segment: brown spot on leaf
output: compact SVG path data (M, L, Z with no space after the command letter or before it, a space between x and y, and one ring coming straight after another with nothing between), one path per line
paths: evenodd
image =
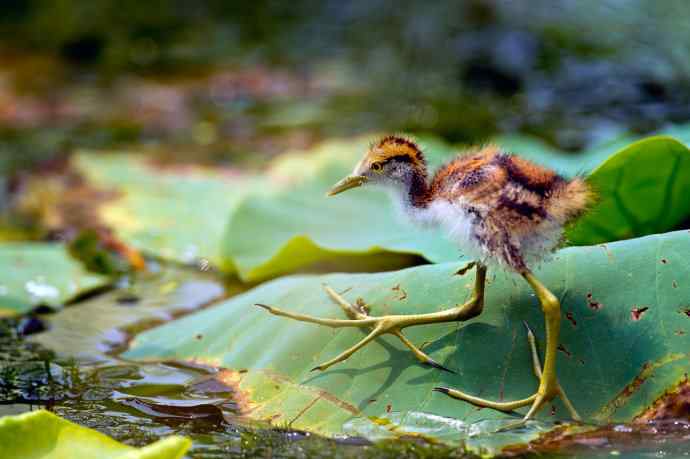
M203 334L199 333L200 334L196 334L195 337L196 340L202 340L203 338Z
M562 352L567 356L571 358L572 354L563 344L559 344L557 349Z
M566 312L566 319L571 323L573 327L575 327L577 326L577 322L575 318L573 313L571 311L567 311L569 312Z
M405 300L407 297L408 296L405 290L401 288L401 287L398 283L396 286L392 287L392 290L398 292L399 292L400 296L398 298L399 301Z
M672 283L672 287L674 288L678 288L678 285L676 280L673 280Z
M685 308L681 311L687 316L690 317L690 308Z
M667 264L668 262L669 261L665 258L663 258L659 261L663 264Z
M682 336L686 334L685 331L681 330L675 330L674 333L676 336Z
M591 292L586 295L586 296L589 308L596 311L600 310L604 305L601 303L593 299L593 296Z
M631 310L631 319L634 321L639 321L642 317L642 315L650 308L645 306L646 307L633 307Z
M387 404L386 408L386 412L389 413L391 413L392 409L392 405L391 404Z

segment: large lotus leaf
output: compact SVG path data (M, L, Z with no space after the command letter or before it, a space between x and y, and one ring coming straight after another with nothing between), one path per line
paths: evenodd
M99 205L97 215L104 223L114 229L118 238L143 252L167 259L188 263L204 258L217 264L220 251L220 242L227 220L243 194L256 185L257 179L228 170L215 169L196 166L177 167L156 165L141 155L122 153L83 152L72 158L75 169L87 179L91 186L114 192L114 196Z
M132 286L113 290L80 302L77 306L64 309L55 314L47 315L44 319L49 325L47 331L32 335L28 339L39 343L63 356L78 358L82 361L107 361L111 359L106 353L111 350L123 346L131 332L136 331L137 327L170 320L173 316L204 306L224 294L224 287L208 273L196 272L186 269L167 268L159 273L147 273L139 276Z
M139 449L120 443L101 433L78 425L63 419L45 410L40 410L13 416L0 417L0 456L4 459L66 459L70 458L99 459L177 459L182 458L191 445L191 441L183 437L171 436Z
M544 345L542 313L534 295L521 278L500 272L490 273L484 313L473 321L411 328L406 331L410 339L423 347L435 360L456 371L455 375L421 366L394 337L379 338L345 362L319 374L309 370L362 338L364 331L350 328L334 330L270 315L252 304L263 303L302 313L325 317L342 317L339 308L329 301L321 286L327 283L353 301L361 297L372 307L372 314L431 312L448 308L468 298L473 275L455 275L462 263L447 263L376 274L336 274L321 276L294 276L272 281L225 302L137 336L125 356L137 360L177 359L201 362L231 369L221 373L226 383L234 386L248 416L331 435L354 431L376 437L382 426L398 425L396 432L421 429L431 436L454 427L456 441L485 425L508 418L507 414L478 409L430 390L438 385L462 388L472 394L508 400L525 397L535 390L523 320L535 328L539 342ZM689 294L690 266L685 255L690 249L690 233L683 231L594 246L566 248L536 272L563 302L563 320L558 372L563 386L586 421L629 421L642 413L662 394L684 380L687 373L690 341ZM561 404L555 401L555 418L548 408L541 413L542 421L566 416ZM456 418L439 429L429 428L446 418Z
M368 144L364 138L353 141L327 142L313 152L288 154L278 160L271 170L275 187L264 193L250 195L238 206L229 223L223 246L223 257L247 280L258 280L293 271L323 259L384 252L400 252L416 254L436 263L457 259L459 249L434 231L423 231L409 225L396 211L384 192L363 188L328 199L323 194L334 182L349 172L359 159ZM518 153L570 177L595 169L588 179L599 193L600 199L590 215L582 220L568 233L572 244L582 245L616 240L671 230L690 210L690 201L681 198L690 188L690 156L685 146L669 137L653 137L625 147L627 138L602 144L578 156L559 152L532 138L513 136L496 140L505 150ZM433 169L458 151L445 144L428 138L421 141Z
M3 274L0 280L0 317L11 316L27 312L40 305L57 308L81 293L106 285L110 280L106 277L88 272L76 261L70 257L65 246L59 244L37 243L8 243L0 243L0 270Z

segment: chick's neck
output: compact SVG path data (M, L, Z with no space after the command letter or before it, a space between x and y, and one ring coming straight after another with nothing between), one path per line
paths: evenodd
M428 175L426 170L412 169L406 178L404 186L405 186L404 195L402 198L406 201L405 205L414 208L425 208L429 203L431 199L430 187L427 179Z

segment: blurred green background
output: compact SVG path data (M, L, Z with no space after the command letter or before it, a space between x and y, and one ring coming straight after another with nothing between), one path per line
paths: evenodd
M280 2L276 1L234 2L221 1L7 0L0 3L0 162L4 176L67 153L77 146L104 147L136 145L187 160L255 161L290 148L308 146L322 138L374 131L432 132L456 142L479 142L497 133L520 132L533 134L560 148L574 152L624 132L646 133L690 119L690 4L684 1L561 0L520 2L484 0L425 2L381 0Z

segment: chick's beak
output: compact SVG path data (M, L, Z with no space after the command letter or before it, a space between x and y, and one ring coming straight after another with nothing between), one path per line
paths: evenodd
M332 196L340 193L349 189L361 186L367 181L367 177L360 175L352 175L346 177L338 182L331 188L327 194L328 196Z

